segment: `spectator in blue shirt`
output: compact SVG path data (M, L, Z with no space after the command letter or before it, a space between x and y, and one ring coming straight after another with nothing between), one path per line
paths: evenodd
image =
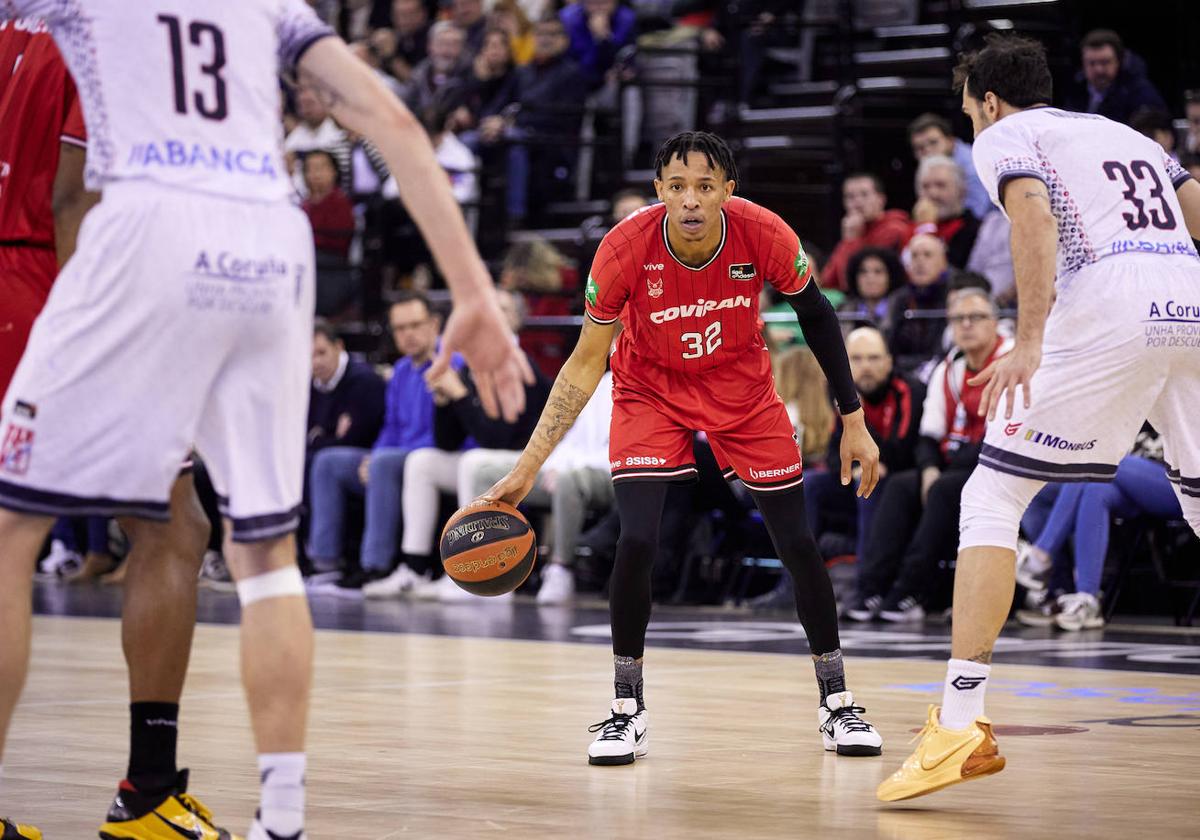
M346 502L350 495L365 496L365 527L360 553L361 570L347 570L336 584L322 589L339 595L360 596L363 583L387 575L397 546L400 527L401 489L405 460L411 450L433 446L434 403L423 377L436 355L440 322L427 298L419 292L405 292L389 309L389 324L394 342L402 355L395 365L386 392L383 426L371 449L334 445L318 452L312 463L310 478L312 513L308 554L316 571L336 571L341 564ZM462 362L456 358L455 369L461 368Z
M636 13L630 8L618 5L618 0L582 0L565 8L559 13L570 42L568 52L579 66L592 89L598 88L604 83L606 75L613 65L617 53L624 47L633 43L636 37Z
M950 121L936 114L928 113L919 116L909 124L908 131L909 139L915 159L919 162L928 157L943 156L952 158L962 169L966 188L965 206L976 218L981 219L994 209L986 189L976 174L972 154L972 145L954 135Z

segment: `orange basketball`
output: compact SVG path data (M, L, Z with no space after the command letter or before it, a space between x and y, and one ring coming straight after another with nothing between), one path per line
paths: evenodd
M526 580L532 570L537 555L537 541L533 530L523 515L507 503L476 501L458 510L447 523L441 535L439 548L445 571L461 588L476 595L498 596L515 590Z

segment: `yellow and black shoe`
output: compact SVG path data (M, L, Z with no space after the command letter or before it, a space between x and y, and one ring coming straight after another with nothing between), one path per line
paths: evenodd
M2 833L0 833L0 840L42 840L43 836L40 830L31 826L17 823L5 818L0 818L0 829L2 829Z
M164 794L146 795L127 780L121 782L116 796L109 810L106 821L99 829L100 840L228 840L243 840L214 824L212 812L193 796L186 793L188 770L181 770L178 776L175 786Z

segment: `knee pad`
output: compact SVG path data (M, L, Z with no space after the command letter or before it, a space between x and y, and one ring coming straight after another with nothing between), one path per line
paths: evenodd
M302 596L306 595L303 580L298 567L294 565L244 579L237 582L236 587L239 600L243 609L253 603L267 599L294 596Z
M959 550L974 547L998 547L1016 551L1020 520L1031 500L1044 485L1044 481L1012 475L978 465L962 490Z

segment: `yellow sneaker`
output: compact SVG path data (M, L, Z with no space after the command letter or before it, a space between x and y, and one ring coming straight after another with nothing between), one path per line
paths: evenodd
M98 829L101 840L196 840L241 840L243 839L215 825L212 812L193 796L186 793L187 781L187 769L179 773L175 788L165 796L148 797L140 792L129 781L122 781L117 794L109 810L106 822Z
M40 830L31 826L17 823L5 818L0 818L0 829L2 829L2 833L0 833L0 840L42 840L43 836Z
M995 774L1005 767L1005 758L999 754L991 723L986 717L980 717L966 730L953 730L941 727L939 720L939 708L931 705L926 725L918 736L920 743L899 770L879 785L876 797L887 802L913 798L934 792L957 783Z

